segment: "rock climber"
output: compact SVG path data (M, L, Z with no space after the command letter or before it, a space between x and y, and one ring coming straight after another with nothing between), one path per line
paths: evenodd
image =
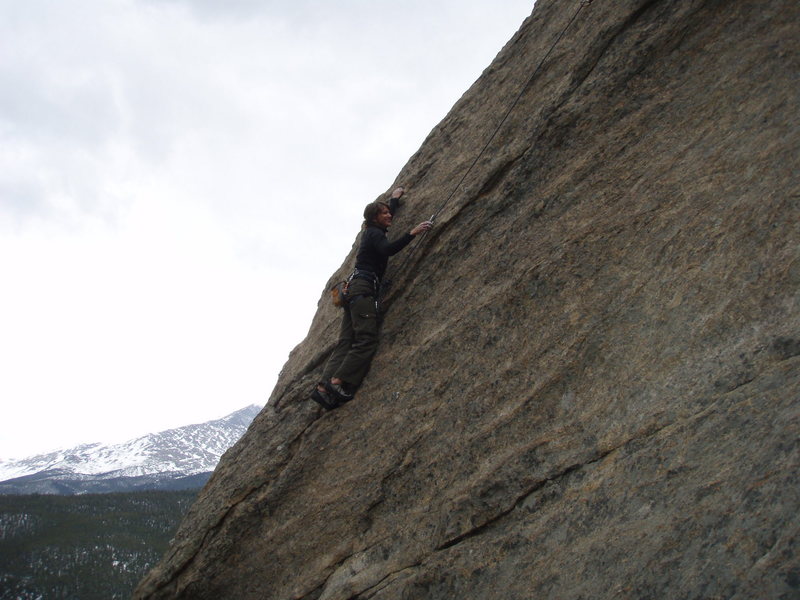
M344 309L338 341L325 365L321 380L311 395L311 399L330 411L351 399L365 376L378 345L379 315L378 299L382 279L387 267L388 258L406 247L418 234L428 231L432 226L432 221L424 221L402 236L390 242L387 237L387 231L391 225L393 216L404 193L404 188L398 187L392 193L388 204L382 201L376 201L367 205L364 211L363 233L356 259L355 268L348 280L347 301Z

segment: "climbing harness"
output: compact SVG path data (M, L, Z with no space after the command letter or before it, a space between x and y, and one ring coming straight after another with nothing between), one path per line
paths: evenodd
M363 279L368 281L372 284L373 290L372 296L377 299L379 295L380 282L377 276L370 271L363 270L356 268L347 278L334 284L330 289L333 306L341 308L346 307L349 302L359 296L351 296L349 291L351 283L353 279Z
M521 99L541 69L547 59L558 44L584 7L589 6L593 0L581 0L579 6L566 25L562 29L531 75L522 87L519 93L511 104L500 122L496 127L480 151L451 192L429 219L432 224L438 216L455 195L471 171L482 157ZM397 271L402 271L419 243L412 246ZM391 286L391 280L386 279L382 285L381 296ZM421 237L427 235L426 230Z

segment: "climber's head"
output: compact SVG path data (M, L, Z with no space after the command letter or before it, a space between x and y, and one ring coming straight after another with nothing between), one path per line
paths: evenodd
M384 229L388 228L391 224L392 216L388 204L382 201L376 201L367 205L364 210L364 227L374 225Z

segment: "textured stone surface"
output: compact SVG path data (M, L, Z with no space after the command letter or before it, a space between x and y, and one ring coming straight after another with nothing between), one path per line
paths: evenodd
M795 1L597 0L582 9L486 152L405 263L400 254L389 268L393 280L379 352L356 400L328 414L306 399L337 333L338 315L323 296L306 340L293 351L268 404L239 443L227 453L181 527L169 552L138 588L135 598L381 600L416 598L800 598L799 518L800 414L800 124L800 5ZM438 210L580 3L538 0L532 15L404 167L396 180L410 189L394 227L399 232ZM333 278L350 269L352 254Z

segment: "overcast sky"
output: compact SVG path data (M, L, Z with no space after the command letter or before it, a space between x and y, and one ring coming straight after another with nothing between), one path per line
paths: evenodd
M344 259L359 228L363 206L390 187L400 169L531 12L533 0L0 0L0 460L95 441L121 441L151 432L219 417L250 404L264 405L290 350L305 337L325 282Z

